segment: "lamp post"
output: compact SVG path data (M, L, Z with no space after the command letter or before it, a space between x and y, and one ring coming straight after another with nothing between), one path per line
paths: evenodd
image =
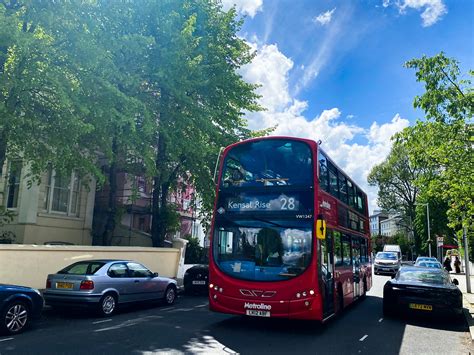
M427 212L427 227L428 239L427 239L429 250L429 257L431 257L431 245L430 230L429 213L429 204L427 203L415 203L415 205L419 205L426 206Z

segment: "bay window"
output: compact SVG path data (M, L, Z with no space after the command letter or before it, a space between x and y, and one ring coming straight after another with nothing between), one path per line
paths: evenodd
M44 210L49 213L57 213L72 216L78 216L79 212L80 194L80 178L75 170L70 174L65 174L50 170L46 182L45 197L43 207Z

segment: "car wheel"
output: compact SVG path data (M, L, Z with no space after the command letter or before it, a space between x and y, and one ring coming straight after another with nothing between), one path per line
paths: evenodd
M21 333L28 326L30 317L30 311L28 307L24 302L20 301L13 301L6 306L2 313L1 318L1 322L0 330L9 334L14 334Z
M110 316L115 312L117 305L117 298L114 294L110 293L108 293L103 296L102 297L99 303L98 311L99 315L104 316Z
M173 286L168 286L168 287L165 292L164 299L164 300L167 305L171 305L175 302L177 293L176 292L176 288Z

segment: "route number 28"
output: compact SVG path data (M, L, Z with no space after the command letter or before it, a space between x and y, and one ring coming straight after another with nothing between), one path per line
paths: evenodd
M281 206L281 210L295 210L296 205L295 202L295 198L290 198L282 197L281 199L280 197Z

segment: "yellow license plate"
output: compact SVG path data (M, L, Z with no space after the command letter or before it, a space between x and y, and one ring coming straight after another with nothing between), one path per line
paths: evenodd
M56 284L56 288L59 289L73 289L73 283L63 282L57 282Z
M419 310L430 311L434 310L433 309L432 305L419 304L411 303L409 304L409 308Z

